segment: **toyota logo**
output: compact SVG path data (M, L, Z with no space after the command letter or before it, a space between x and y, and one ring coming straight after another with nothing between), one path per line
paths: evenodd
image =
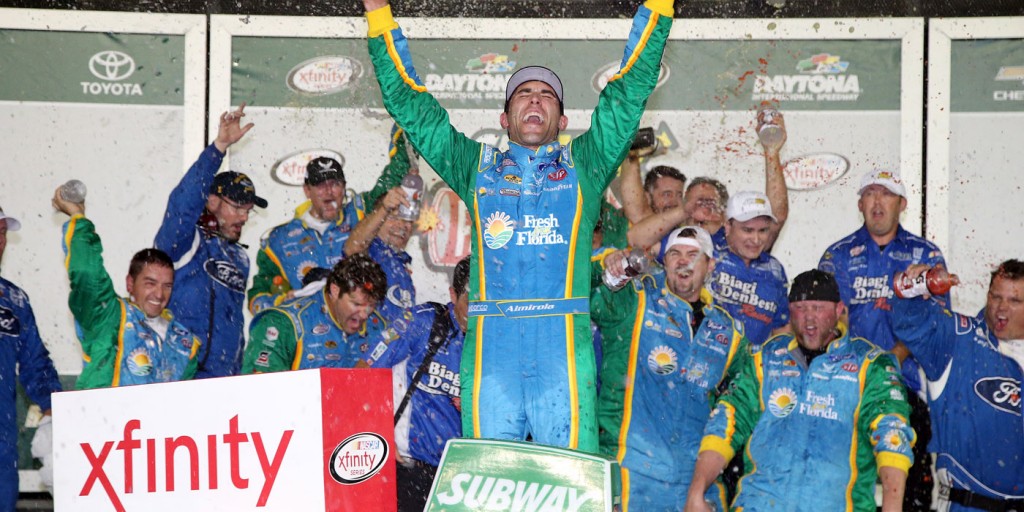
M127 54L119 51L110 50L100 52L92 56L89 61L89 67L92 74L100 79L110 81L120 81L130 76L135 71L135 64L133 58Z

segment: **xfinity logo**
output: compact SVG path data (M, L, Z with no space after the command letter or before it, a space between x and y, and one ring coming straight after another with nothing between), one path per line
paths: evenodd
M89 59L89 68L92 74L99 79L109 81L120 81L129 77L135 71L135 64L133 58L127 54L122 52L111 50L96 53Z
M365 481L380 471L388 459L390 450L387 441L378 434L369 432L355 434L344 440L335 448L329 460L329 470L333 479L339 483L346 484L355 484Z
M146 493L155 493L163 483L163 492L176 493L176 483L184 484L187 477L188 486L177 491L186 493L196 491L205 486L208 490L217 490L221 485L219 478L222 472L230 472L230 485L237 489L249 489L251 476L242 474L240 463L240 450L254 450L259 460L263 479L255 507L265 507L268 500L294 431L284 430L274 447L265 444L261 432L240 432L239 427L239 416L230 418L227 432L195 438L188 435L160 438L136 438L135 433L143 428L141 421L133 418L124 424L122 439L95 443L81 443L80 447L92 468L78 496L90 496L97 484L107 496L115 510L122 512L126 511L120 496L143 491L135 488L135 467L146 472ZM107 462L113 451L121 452L123 464L113 461L108 467ZM175 463L187 459L188 469L175 467ZM200 482L200 471L206 472L206 482ZM186 453L188 458L175 457L175 453ZM157 478L158 472L162 472L162 478ZM266 440L273 443L272 437Z
M88 66L91 74L102 82L80 82L83 94L92 95L119 96L143 96L141 84L135 83L120 82L131 76L136 68L134 60L131 56L123 52L112 50L107 50L95 54L89 59Z

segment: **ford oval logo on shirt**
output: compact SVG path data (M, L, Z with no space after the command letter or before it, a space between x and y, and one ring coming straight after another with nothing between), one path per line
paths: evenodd
M207 273L216 281L233 291L243 293L245 289L246 280L241 271L229 261L211 259L206 261L204 266Z
M1021 415L1021 383L1011 378L1001 377L989 377L982 378L975 382L974 388L977 395L983 400L992 406L999 410L1019 416Z
M20 334L20 323L18 318L11 309L4 307L0 307L0 335L17 336Z

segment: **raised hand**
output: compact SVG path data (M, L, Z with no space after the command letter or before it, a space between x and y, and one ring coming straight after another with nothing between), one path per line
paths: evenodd
M218 150L224 153L228 147L241 139L248 131L254 127L254 123L250 123L244 126L241 125L241 120L245 116L244 109L246 105L243 101L236 111L224 112L220 117L220 121L217 138L215 139L214 143Z

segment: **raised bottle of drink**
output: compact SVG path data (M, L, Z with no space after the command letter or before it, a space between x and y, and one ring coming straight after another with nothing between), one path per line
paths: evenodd
M921 296L927 292L931 295L942 295L948 293L953 286L959 284L958 276L951 274L942 267L932 267L923 272L915 279L911 279L906 272L898 272L893 279L893 290L898 298L911 298Z
M409 208L403 205L399 206L397 213L397 217L404 220L415 221L419 218L421 201L423 190L423 182L421 177L416 174L407 174L403 179L401 183L402 189L405 193L409 203Z
M761 142L765 147L778 147L782 142L784 135L782 128L778 123L779 112L771 108L766 108L761 111L761 124L758 130L758 135Z
M79 204L83 204L85 200L87 191L86 185L81 180L73 179L68 181L61 186L60 193L61 198L66 201Z
M606 268L602 277L604 284L613 291L621 288L634 277L641 275L647 271L649 264L648 258L642 249L634 248L629 250L625 257L621 261L621 267L625 275L622 277L617 277L612 274L611 269Z
M277 275L272 279L271 290L272 295L282 295L286 293L291 290L290 286L283 276Z

